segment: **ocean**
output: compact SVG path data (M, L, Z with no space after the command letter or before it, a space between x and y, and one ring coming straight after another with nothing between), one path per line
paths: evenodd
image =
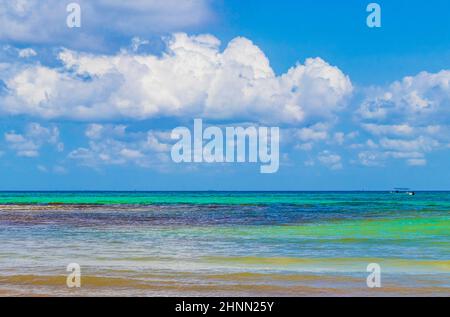
M0 295L9 296L294 296L450 296L450 192L417 192L415 196L385 192L0 192ZM66 285L67 265L77 263L81 270L81 287L70 288ZM380 269L380 287L369 288L367 265L376 263Z

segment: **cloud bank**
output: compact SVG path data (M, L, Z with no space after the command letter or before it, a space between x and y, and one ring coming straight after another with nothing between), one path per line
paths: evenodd
M16 155L22 157L36 157L40 155L39 151L42 146L47 145L52 145L60 152L64 150L64 144L60 140L58 127L54 126L50 127L45 127L37 123L29 123L25 129L24 133L17 133L14 131L10 131L4 134L4 138L10 149L16 152Z
M81 6L81 15L82 27L78 29L67 28L66 21L68 14L65 7L72 1L48 0L9 0L0 2L0 40L12 43L63 45L71 47L93 48L101 50L110 45L110 39L119 37L146 36L150 34L171 32L181 29L188 29L208 22L213 19L213 14L209 0L191 0L187 1L171 0L160 1L156 0L98 0L94 1L86 0L80 0L74 1ZM129 23L130 19L134 23Z
M76 161L78 164L90 167L97 168L107 165L117 165L134 164L141 167L150 167L160 169L164 169L164 163L171 161L169 156L171 141L169 132L154 130L149 130L146 132L131 132L127 131L127 126L122 125L100 124L90 124L86 129L85 134L89 141L89 146L77 148L69 153L68 158Z
M341 70L319 58L309 58L302 64L295 65L285 73L277 76L271 67L268 59L262 51L248 39L240 37L234 39L220 52L220 41L212 35L189 36L184 33L177 33L167 39L167 49L161 56L136 54L124 51L116 55L96 55L64 50L58 56L63 66L56 69L36 64L28 65L2 79L9 92L0 99L0 111L5 114L34 116L48 119L61 118L76 120L105 120L117 118L125 118L138 120L163 117L187 118L198 117L209 119L233 119L277 123L306 123L331 118L344 107L346 99L352 92L352 85L349 78Z
M247 38L237 37L224 45L214 36L207 34L190 36L185 33L175 33L165 39L166 49L160 54L137 53L145 40L133 38L131 47L109 55L59 49L57 53L58 63L51 66L41 64L39 52L31 48L4 47L0 53L5 57L0 65L0 116L7 118L24 116L33 120L100 122L88 126L84 135L88 138L88 145L70 149L68 157L85 166L120 165L128 163L146 167L166 161L169 144L166 131L128 132L126 126L141 120L168 118L174 123L200 118L219 124L229 121L281 126L284 141L294 151L306 157L305 165L322 165L337 171L352 163L367 166L384 166L391 160L401 160L410 166L425 166L432 152L450 148L450 70L443 70L436 73L422 72L414 76L407 76L386 86L364 89L362 103L351 99L354 88L349 78L343 71L320 58L309 58L303 63L298 63L282 74L276 74L270 65L270 61L260 48ZM42 126L28 126L23 133L8 130L4 135L5 146L19 156L34 157L39 156L39 149L48 144L58 147L59 141L53 141L60 133L53 125L47 128ZM111 125L111 121L124 123Z
M414 76L408 76L391 84L385 88L380 87L366 97L356 112L356 120L365 131L372 137L365 145L360 145L366 150L359 153L360 162L364 165L371 166L383 165L388 158L405 159L407 164L413 166L421 166L426 165L427 161L425 157L427 153L437 150L447 149L450 144L450 70L443 70L437 73L422 72Z

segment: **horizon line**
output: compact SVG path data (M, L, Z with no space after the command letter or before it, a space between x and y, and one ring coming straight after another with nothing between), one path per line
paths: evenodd
M183 192L187 193L202 192L273 192L338 192L390 192L395 191L394 187L393 189L381 189L367 190L359 189L355 190L351 189L347 190L213 190L215 189L207 190L110 190L100 190L102 189L94 190L79 190L81 189L73 190L41 190L35 189L31 190L27 189L21 190L6 190L0 189L0 193L28 192L108 192L112 193L117 192L139 192L143 193L160 192ZM421 189L419 190L409 189L409 191L418 192L450 192L450 189Z

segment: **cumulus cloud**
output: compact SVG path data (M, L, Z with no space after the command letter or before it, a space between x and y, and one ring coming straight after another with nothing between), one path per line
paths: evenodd
M293 128L285 129L283 134L284 140L296 144L293 146L297 149L305 151L310 151L317 147L335 147L333 146L341 147L346 146L348 142L354 139L359 135L359 131L344 132L340 131L335 125L333 121L328 122L321 122L301 128Z
M301 143L297 143L295 147L298 149L305 151L312 151L314 144L318 142L322 142L326 141L329 137L329 133L330 125L320 122L311 126L303 128L295 129L290 129L288 132L288 137L294 137L295 141L299 141Z
M326 150L319 153L317 160L321 163L329 168L333 170L338 170L343 168L343 166L340 155L333 153L329 151Z
M439 142L433 139L421 136L416 139L409 140L397 139L392 139L384 138L380 140L380 147L391 150L397 150L403 152L427 152L439 146Z
M413 166L426 165L425 155L430 152L443 146L437 141L431 138L421 136L415 139L395 139L383 138L377 143L369 139L366 143L354 148L366 148L358 154L359 161L362 165L369 166L384 166L388 159L402 159L409 165Z
M58 151L63 151L64 145L59 139L59 130L56 126L50 127L44 127L37 123L29 123L27 126L23 134L16 133L15 131L11 131L4 134L5 140L10 148L15 151L18 156L27 157L35 157L39 156L39 151L41 147L47 144L53 145Z
M380 166L382 165L382 161L385 157L384 153L374 152L368 151L364 151L359 153L358 154L359 163L365 166Z
M101 139L105 137L121 137L125 136L127 126L125 125L107 125L99 124L93 123L95 124L89 124L85 132L85 134L88 138L92 140L96 140Z
M326 140L328 137L328 126L322 123L318 123L310 127L307 127L299 129L296 132L298 139L305 142L310 141L315 141Z
M147 36L152 33L169 32L179 29L186 29L200 25L212 20L213 14L209 0L191 0L187 1L169 0L162 1L154 0L130 0L126 1L106 0L76 0L81 8L82 27L78 29L67 28L66 21L68 14L66 7L69 2L57 0L9 0L0 2L0 40L11 42L61 45L76 47L104 49L113 41L107 41L112 37L123 36L127 37L136 36Z
M122 125L113 125L91 124L87 128L85 133L89 140L89 147L81 147L74 150L69 153L68 157L76 161L81 165L96 168L107 165L118 165L133 164L143 167L151 167L158 168L164 163L170 160L169 154L170 150L170 133L161 131L150 130L144 133L140 132L135 133L126 131L126 126Z
M7 70L13 71L18 69L14 66L9 63L24 64L30 64L37 61L38 52L32 48L18 48L8 44L0 45L0 78L6 75Z
M358 111L359 116L364 120L371 120L379 122L399 121L403 120L415 126L427 124L430 122L442 122L446 123L446 119L450 113L450 70L443 70L437 73L422 72L415 76L409 76L393 83L386 89L380 89L373 95L365 99Z
M24 49L19 49L18 52L18 56L22 58L27 58L32 57L37 55L36 51L34 49L30 48L26 48Z
M251 121L292 123L307 122L332 117L343 107L345 100L352 92L352 85L348 77L337 68L318 58L308 58L304 64L298 64L279 76L275 75L265 54L248 39L239 37L231 41L223 52L219 49L220 41L212 35L189 36L179 32L168 39L166 52L162 56L144 55L122 52L116 55L94 55L65 50L58 55L64 67L60 69L37 65L29 66L3 79L9 92L0 103L2 112L10 114L25 114L46 118L68 118L78 120L100 120L116 118L146 119L164 116L171 117L199 117L213 119L243 119Z
M438 149L447 148L450 141L450 127L448 120L450 113L450 71L444 70L437 73L422 72L415 76L409 76L393 83L386 88L377 88L363 101L356 113L356 118L363 130L370 134L376 140L369 139L366 144L354 145L355 148L366 148L358 156L361 163L368 166L384 165L386 160L391 158L398 159L404 159L409 166L422 166L426 164L425 154Z

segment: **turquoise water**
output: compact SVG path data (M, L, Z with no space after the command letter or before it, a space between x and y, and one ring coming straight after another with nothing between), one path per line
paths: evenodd
M0 294L73 295L282 295L294 296L307 295L450 295L450 192L419 192L414 196L384 192L53 192L1 192L0 197ZM80 263L85 283L79 290L68 290L65 286L65 267L71 262ZM375 290L366 287L367 265L372 262L380 263L384 286Z
M450 192L421 192L413 198L402 194L392 194L388 192L0 192L0 204L44 204L53 203L76 204L181 204L292 204L300 205L309 204L331 206L352 207L361 205L367 208L382 206L388 207L393 205L402 208L408 206L416 206L420 208L431 206L446 208L450 207Z

